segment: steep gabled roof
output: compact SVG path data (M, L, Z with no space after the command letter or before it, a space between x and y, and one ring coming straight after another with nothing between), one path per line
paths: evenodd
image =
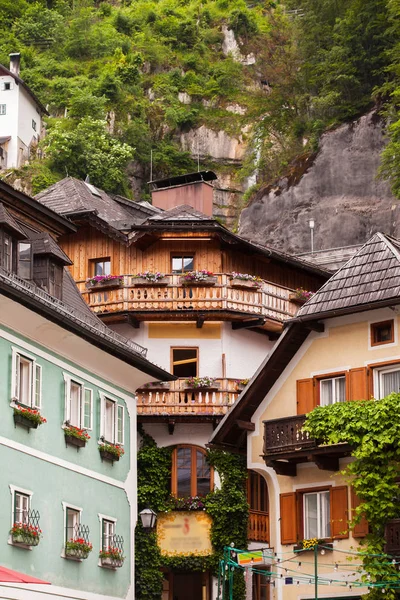
M33 234L29 237L32 244L33 255L51 255L63 264L66 265L72 265L73 263L69 258L57 244L50 234L44 232L36 234Z
M13 232L14 235L20 239L26 239L26 235L16 221L2 203L0 203L0 224L6 228Z
M298 312L296 319L300 321L369 309L382 304L387 305L391 302L395 304L400 302L400 241L378 232L362 246L360 250L327 281Z

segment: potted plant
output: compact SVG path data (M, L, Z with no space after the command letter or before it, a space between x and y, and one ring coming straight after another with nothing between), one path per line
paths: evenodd
M230 283L231 287L238 289L257 289L261 288L262 283L262 279L258 276L242 273L232 272L230 276Z
M67 445L78 447L85 447L86 443L90 438L88 434L86 429L77 428L77 427L70 425L68 421L64 424L66 425L64 429L65 441Z
M314 551L315 547L322 550L323 549L328 551L333 549L333 544L327 542L323 539L312 538L310 539L305 539L301 540L294 546L294 550L299 551Z
M193 390L218 390L218 385L216 382L215 378L206 376L204 377L193 377L185 379L186 389Z
M13 526L10 532L12 539L13 544L27 546L36 546L39 544L40 538L42 534L42 530L38 526L32 525L28 523L20 523L18 522L13 524Z
M181 276L180 281L183 286L214 286L217 282L217 278L211 271L205 270L201 270L199 271L192 271L188 272Z
M163 273L158 272L144 271L146 272L136 274L132 278L132 282L135 287L146 286L167 286L169 282L169 278Z
M295 292L291 292L289 295L289 300L293 302L301 305L308 301L314 294L314 292L308 291L300 287L295 290Z
M83 538L78 537L76 538L72 538L66 542L65 547L65 556L67 557L81 559L86 559L92 550L92 543L88 542Z
M28 429L33 428L37 428L38 426L47 422L45 418L41 416L40 412L36 409L21 406L23 405L18 405L14 407L14 411L13 416L15 425L19 424L20 425Z
M99 451L102 459L110 461L110 462L119 461L120 457L124 455L125 452L122 446L118 444L112 444L105 442L99 446Z
M123 275L97 275L86 280L86 287L90 289L94 289L98 288L105 289L103 288L109 289L107 288L120 287L123 283Z
M182 497L178 498L171 495L170 499L170 503L172 510L183 511L194 511L205 510L205 497L197 495L196 496Z
M99 552L99 557L101 561L101 565L113 568L118 568L123 566L124 560L123 552L119 549L115 547L109 546L108 548Z
M242 391L247 385L249 381L249 379L248 378L244 378L246 379L236 380L236 387L237 391Z

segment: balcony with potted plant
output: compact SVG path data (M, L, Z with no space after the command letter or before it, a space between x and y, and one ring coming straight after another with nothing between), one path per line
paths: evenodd
M24 548L29 549L38 545L43 531L40 529L39 522L40 516L38 511L30 510L26 522L15 522L10 531L13 545L19 546Z
M123 447L119 444L113 444L106 441L102 438L102 442L99 448L100 455L102 459L110 462L119 461L122 456L123 456L125 452Z
M110 541L109 545L101 550L99 553L100 562L101 566L107 568L114 569L122 567L125 559L123 552L123 536L113 535L109 541Z
M69 421L65 421L64 433L66 446L73 446L78 449L85 446L87 442L90 438L86 429L82 429L71 425Z
M87 279L86 282L86 287L90 290L100 290L121 287L123 283L124 278L120 275L97 275Z
M207 376L203 377L192 377L185 379L185 389L188 391L217 391L220 385L217 383L215 378Z
M261 288L262 282L261 277L252 275L245 273L232 272L230 276L230 284L232 288L241 289L251 289L256 290Z
M186 273L180 277L180 281L183 286L190 286L195 287L214 286L217 282L217 278L212 271L205 270L200 270L190 271Z
M132 284L136 287L159 286L163 287L167 286L169 282L169 278L164 275L166 274L159 272L146 271L132 276Z
M18 425L30 430L31 428L35 429L39 426L47 422L47 421L40 413L38 409L28 407L18 403L14 407L13 417L14 419L15 427Z

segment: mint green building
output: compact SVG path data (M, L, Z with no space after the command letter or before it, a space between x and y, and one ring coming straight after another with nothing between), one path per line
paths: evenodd
M171 379L170 375L147 360L145 349L126 340L106 327L87 307L65 267L70 261L57 245L55 238L73 227L69 222L0 181L0 507L0 597L12 600L51 600L55 599L104 600L134 598L134 555L133 532L137 517L136 500L136 404L134 390L152 380ZM43 583L5 582L4 569L38 579Z

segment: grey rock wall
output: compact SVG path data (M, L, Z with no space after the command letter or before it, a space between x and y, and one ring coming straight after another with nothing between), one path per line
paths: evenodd
M309 219L315 220L314 239L314 249L319 250L363 243L377 230L400 238L400 203L391 193L388 183L377 178L381 152L385 144L383 124L374 111L357 120L326 133L322 137L318 153L298 182L283 178L274 185L260 191L240 216L239 234L249 239L294 253L310 251L310 238Z

